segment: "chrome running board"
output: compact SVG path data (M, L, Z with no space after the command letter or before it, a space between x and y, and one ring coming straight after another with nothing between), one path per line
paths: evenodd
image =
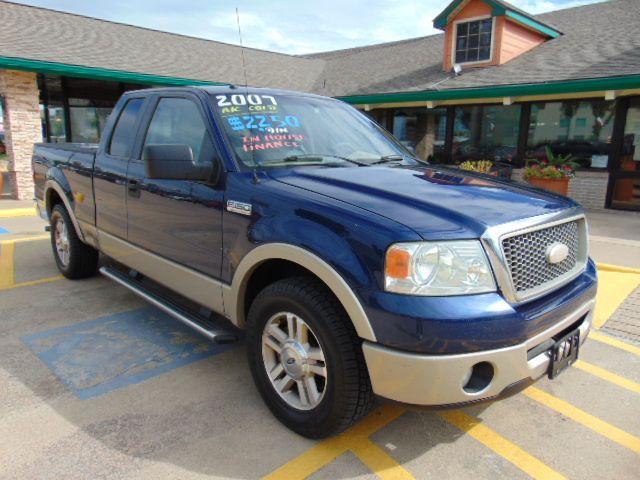
M101 274L123 286L153 305L209 339L217 343L232 343L238 341L238 336L230 330L225 330L221 328L207 325L204 319L199 319L194 315L175 305L168 300L152 292L137 281L135 276L133 277L113 268L103 266L99 270Z

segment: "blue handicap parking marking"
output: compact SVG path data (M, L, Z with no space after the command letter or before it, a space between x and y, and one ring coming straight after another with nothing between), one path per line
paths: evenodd
M10 233L9 230L6 229L2 227L0 227L0 234L6 234Z
M88 399L144 380L233 348L236 344L218 345L199 335L167 314L154 308L143 308L21 337L23 341L49 369L81 399Z

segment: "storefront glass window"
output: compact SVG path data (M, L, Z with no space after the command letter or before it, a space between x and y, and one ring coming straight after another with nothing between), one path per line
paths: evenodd
M11 195L11 186L8 180L8 163L4 125L6 124L4 120L4 98L0 95L0 198Z
M79 99L70 99L70 112L71 136L73 142L88 143L99 143L101 135L112 107L98 107L90 106L88 101L84 101Z
M499 105L490 105L488 106L467 106L455 107L454 132L452 146L452 157L453 163L458 164L467 160L489 160L500 162L514 163L516 159L521 109L520 105L503 106Z
M64 110L62 106L48 106L49 122L49 141L53 143L66 142L66 129L64 117Z
M49 75L39 74L38 79L38 85L40 92L40 98L41 116L43 124L43 138L51 142L66 142L68 133L72 142L95 143L99 142L104 126L109 115L123 91L146 88L144 85ZM65 108L68 108L68 114L69 124L66 123Z
M404 146L419 157L434 163L439 163L443 162L446 128L446 109L407 108L394 110L392 133Z
M615 208L640 211L640 98L631 99L626 115L625 127L622 142L618 164L613 172L614 176L613 194L611 201L611 206Z
M555 154L570 154L574 156L574 160L583 168L607 169L608 165L615 113L613 101L595 100L550 102L532 104L526 152L526 158L535 158L542 159L546 157L545 147L549 146Z

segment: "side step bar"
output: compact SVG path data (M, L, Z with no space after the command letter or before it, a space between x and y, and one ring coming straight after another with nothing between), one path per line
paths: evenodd
M231 332L217 327L206 325L204 321L200 320L195 316L150 291L140 284L133 278L120 271L113 268L103 266L99 270L101 274L127 288L137 295L161 310L172 316L181 322L204 336L217 343L232 343L238 341L238 336Z

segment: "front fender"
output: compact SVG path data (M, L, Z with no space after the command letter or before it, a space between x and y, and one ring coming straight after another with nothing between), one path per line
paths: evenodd
M273 259L278 259L290 261L305 268L313 273L324 282L338 299L351 319L358 335L362 338L375 342L376 338L366 314L359 300L341 275L325 261L310 251L290 244L280 243L269 243L258 246L244 256L237 268L231 286L223 286L223 294L225 309L228 309L227 314L238 326L244 326L245 320L243 310L244 298L251 273L263 262Z

